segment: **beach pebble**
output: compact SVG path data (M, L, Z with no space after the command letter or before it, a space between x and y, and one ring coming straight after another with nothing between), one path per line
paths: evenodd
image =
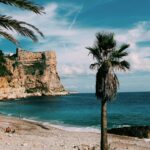
M6 133L10 133L11 132L11 128L9 127L8 126L5 130Z
M59 145L62 147L64 147L64 144Z
M77 150L98 150L99 148L99 146L98 145L91 147L88 145L83 144L80 146L74 146L73 148Z
M8 134L8 137L12 137L12 134Z
M27 146L28 144L27 143L23 143L23 144L20 145L22 146Z
M10 145L10 143L6 142L6 145Z

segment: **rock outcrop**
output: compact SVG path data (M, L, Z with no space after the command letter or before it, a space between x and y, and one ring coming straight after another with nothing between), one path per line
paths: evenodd
M115 128L108 130L108 133L121 135L128 136L136 137L141 138L149 138L150 140L150 126L133 126L129 127Z
M5 64L6 68L10 71L11 75L7 76L4 76L0 77L0 99L11 99L24 97L31 96L52 95L66 95L67 93L60 81L60 79L56 69L57 62L56 61L56 55L54 51L36 52L32 52L23 50L18 48L16 54L15 54L11 56L5 56L6 63Z

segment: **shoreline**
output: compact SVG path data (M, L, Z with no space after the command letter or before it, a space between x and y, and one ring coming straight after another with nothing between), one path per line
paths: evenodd
M66 124L62 122L57 121L55 122L50 122L41 120L37 120L33 118L20 117L14 116L11 114L0 113L0 116L6 117L14 119L18 119L24 121L26 121L30 123L34 123L39 125L47 127L47 126L70 132L82 132L89 133L87 132L92 133L99 133L100 135L100 128L98 128L95 126L84 126L76 125ZM129 135L125 133L117 132L119 131L127 128L131 129L129 128L147 127L149 126L143 125L144 126L138 125L132 125L134 126L128 125L119 125L114 127L108 128L108 133L113 134L119 135L133 137L137 137L138 139L138 136L132 135L134 136L130 135ZM143 136L145 133L146 132L143 132ZM149 137L150 137L149 135L148 139L150 139ZM115 131L115 132L113 131L114 129ZM142 135L141 138L142 140ZM145 138L147 138L146 136ZM150 129L150 126L149 127ZM144 136L143 137L144 139Z
M68 131L51 126L47 124L41 124L41 123L29 120L24 120L21 118L7 117L3 115L0 115L0 149L7 150L31 150L29 149L36 150L69 150L77 150L77 148L81 148L79 149L82 150L86 147L86 148L90 147L90 150L94 150L91 148L95 148L95 150L99 150L100 137L100 133L76 131ZM133 150L149 150L150 148L150 140L148 139L140 139L131 137L108 134L108 139L111 149L109 150L126 150L124 149ZM5 129L9 126L11 129L15 129L15 133L5 133Z
M54 127L55 128L67 131L74 132L87 132L96 133L100 133L100 129L96 128L97 127L93 127L87 126L88 127L82 126L78 126L66 124L64 124L58 121L58 123L51 122L39 120L35 120L31 118L19 117L13 116L12 114L0 113L0 117L4 117L8 118L17 119L24 121L30 122L31 123L40 124L44 126Z
M27 121L33 123L35 123L47 126L56 128L62 130L70 132L81 132L85 133L83 132L96 133L100 133L100 129L92 127L86 127L80 126L76 126L64 124L57 124L48 122L44 122L30 119L25 118L21 118L22 120Z
M9 114L0 113L0 117L2 116L7 118L18 119L24 121L26 121L30 123L40 124L42 126L47 126L55 128L66 131L71 132L85 132L96 133L100 133L100 129L96 128L97 127L93 127L87 126L88 127L82 126L78 126L66 124L64 124L60 122L61 123L57 122L59 123L54 123L46 121L39 120L35 120L31 118L19 117L11 116L13 115Z
M29 93L31 94L27 93L23 93L19 95L13 95L13 94L9 96L8 95L3 97L0 97L0 101L12 101L18 99L23 99L32 97L36 97L49 96L53 96L51 97L56 96L66 96L70 94L69 92L65 91L61 92L58 92L46 94L45 95L41 93Z

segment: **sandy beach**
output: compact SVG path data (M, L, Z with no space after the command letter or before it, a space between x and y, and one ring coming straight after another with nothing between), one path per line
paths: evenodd
M99 150L99 143L100 135L99 133L81 132L76 132L63 130L53 127L49 125L44 125L34 122L27 121L15 118L10 117L0 116L0 150ZM109 133L109 138L110 150L127 150L125 149L132 150L149 150L150 148L150 140L146 139L141 139L129 137L114 135L110 135ZM12 129L10 130L15 130L15 133L6 133L5 130L8 126Z

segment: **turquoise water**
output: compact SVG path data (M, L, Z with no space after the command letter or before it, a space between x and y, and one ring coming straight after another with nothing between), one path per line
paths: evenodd
M68 96L44 97L30 97L23 99L19 99L12 101L4 101L0 102L0 113L6 115L30 119L38 121L47 122L53 124L68 126L83 127L90 127L99 128L100 124L100 102L96 100L95 95L93 94L73 94ZM130 125L150 125L150 92L143 92L139 93L122 93L118 94L118 96L116 100L108 104L108 124L109 128L114 127Z

